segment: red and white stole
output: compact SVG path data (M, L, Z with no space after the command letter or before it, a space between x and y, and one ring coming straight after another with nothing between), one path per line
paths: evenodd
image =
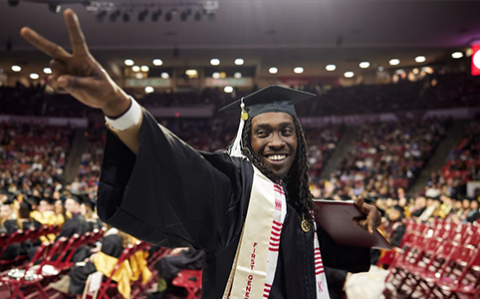
M277 266L281 233L287 210L287 205L284 191L282 186L271 181L254 166L254 175L252 189L247 214L239 244L227 284L222 299L257 299L269 297ZM330 299L329 295L321 257L319 244L315 226L314 235L314 245L313 252L315 256L315 270L317 299ZM288 275L296 275L294 272Z

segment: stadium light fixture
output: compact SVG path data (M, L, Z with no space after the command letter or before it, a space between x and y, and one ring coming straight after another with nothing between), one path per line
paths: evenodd
M215 72L212 74L212 78L217 79L221 78L220 77L220 73L216 72Z
M231 86L225 86L224 91L226 93L232 93L233 91L233 87Z
M155 66L159 66L163 65L163 61L160 59L155 59L154 58L153 63Z
M361 62L359 65L360 68L365 69L369 68L370 67L370 63L368 62Z
M132 66L134 65L134 61L131 59L126 59L124 62L124 64L128 66Z
M344 73L344 75L346 78L350 78L354 77L354 72L350 71L348 71Z
M15 72L19 72L23 69L21 67L17 65L13 65L11 68L12 71Z
M329 71L335 71L336 69L336 65L332 64L330 64L326 66L326 70Z
M391 59L389 62L389 64L393 66L398 65L400 64L400 60L398 59Z
M31 72L30 77L32 80L36 80L39 79L39 75L36 73L32 73Z
M244 64L244 60L241 58L237 58L237 60L236 58L234 62L235 64L236 65L242 65Z
M214 58L210 60L210 64L213 66L218 66L220 64L220 60L216 58Z
M424 56L417 56L415 59L416 62L418 63L422 63L426 61L426 57Z
M451 54L452 58L457 59L459 59L463 57L463 53L461 52L455 52Z
M161 78L164 79L168 79L169 78L169 74L167 72L163 72L162 74L161 72Z
M234 72L234 78L239 79L243 76L242 75L240 72L236 72L235 74Z
M197 70L193 69L190 69L186 70L185 74L189 76L196 76L198 74Z
M46 74L52 74L52 72L51 68L47 67L43 69L43 72Z
M299 74L303 73L304 71L305 70L301 67L298 67L294 68L294 73Z
M145 93L149 94L147 93L153 93L155 91L153 87L151 86L146 86L145 89Z
M269 69L269 73L272 74L277 74L278 73L278 69L276 67L272 67Z
M142 72L148 72L149 71L149 67L145 65L142 65L144 66L140 66L142 67L140 68Z
M132 71L135 72L139 72L140 71L140 67L136 65L132 66Z

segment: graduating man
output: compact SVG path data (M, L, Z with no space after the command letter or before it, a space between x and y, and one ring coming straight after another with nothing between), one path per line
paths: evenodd
M161 125L133 99L117 86L90 54L76 16L72 10L66 9L65 19L71 38L73 55L28 28L22 28L21 36L55 59L51 63L53 72L48 81L59 92L66 92L88 106L103 109L109 130L99 187L98 212L102 220L137 238L162 246L175 247L193 246L206 252L202 293L204 298L329 298L323 265L352 272L369 271L370 249L337 245L320 227L316 231L314 219L314 205L308 187L306 147L304 136L292 103L311 98L312 94L272 86L247 97L223 110L241 112L241 121L237 136L228 151L214 154L195 151ZM356 203L365 215L365 219L353 221L372 233L380 223L380 214L374 206L366 205L361 198Z

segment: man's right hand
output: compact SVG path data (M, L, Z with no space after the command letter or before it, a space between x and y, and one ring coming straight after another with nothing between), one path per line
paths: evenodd
M126 93L117 85L113 81L101 66L90 53L87 45L76 14L71 9L67 9L64 13L65 22L69 32L73 53L69 53L58 45L44 38L33 30L27 27L21 28L21 35L30 43L54 59L50 63L52 73L49 77L49 83L58 93L67 93L71 95L81 102L90 107L102 109L105 114L110 117L115 117L125 112L130 107L130 100Z

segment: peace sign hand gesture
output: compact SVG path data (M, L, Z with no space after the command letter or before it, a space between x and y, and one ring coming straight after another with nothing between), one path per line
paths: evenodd
M126 94L110 77L90 53L88 48L76 14L71 9L67 9L64 13L65 22L69 32L73 53L71 54L66 51L60 46L48 40L41 36L33 30L27 27L22 28L20 34L30 43L54 59L50 62L52 73L49 77L49 83L58 93L68 93L81 102L86 105L95 108L100 108L108 116L113 117L121 114L129 108L130 100Z

